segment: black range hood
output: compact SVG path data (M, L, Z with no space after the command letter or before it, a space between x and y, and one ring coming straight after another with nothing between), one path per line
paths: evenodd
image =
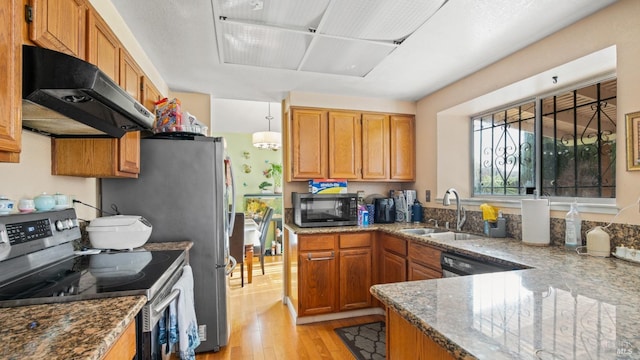
M23 106L22 127L54 137L122 137L127 131L150 130L155 118L153 114L94 65L77 58L55 51L37 47L23 45Z

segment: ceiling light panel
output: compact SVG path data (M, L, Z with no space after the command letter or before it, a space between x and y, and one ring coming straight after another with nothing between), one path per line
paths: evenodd
M311 35L301 33L285 32L261 26L221 22L221 28L223 33L222 38L224 50L224 62L228 63L255 66L296 70L311 40Z
M287 1L253 0L214 0L220 3L221 14L216 15L227 17L236 20L246 20L276 26L292 27L301 29L316 28L318 25L329 3L329 0L291 0ZM257 10L256 4L262 3L262 8Z
M318 31L326 34L354 38L372 40L385 40L390 41L404 39L415 31L433 15L447 0L349 0L347 1L334 1L328 10L323 23Z
M363 77L390 53L395 49L393 47L367 42L328 38L316 38L310 52L300 70L314 72Z

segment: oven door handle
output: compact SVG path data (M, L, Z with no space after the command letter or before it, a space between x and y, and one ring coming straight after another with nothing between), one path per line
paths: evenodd
M166 309L170 304L170 303L178 297L180 293L180 289L174 289L169 295L168 297L164 299L154 307L153 306L153 311L156 313L160 313Z

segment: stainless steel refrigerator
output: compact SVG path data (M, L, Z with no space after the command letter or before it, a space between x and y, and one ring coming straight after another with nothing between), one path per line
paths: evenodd
M189 262L193 269L195 304L201 343L195 352L219 351L221 347L227 345L230 333L229 292L229 274L236 262L229 254L229 231L232 227L228 215L233 202L233 182L229 160L225 156L222 138L196 136L179 138L146 138L141 140L141 171L138 179L102 179L101 184L101 207L109 212L114 204L121 214L140 215L149 220L153 227L149 242L168 242L189 240L195 243L189 253Z

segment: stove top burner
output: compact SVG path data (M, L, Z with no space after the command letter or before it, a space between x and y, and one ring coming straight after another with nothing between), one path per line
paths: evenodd
M106 252L98 254L77 256L59 262L0 287L0 307L60 302L119 296L136 295L146 295L148 299L154 298L156 289L166 280L164 278L172 274L179 269L184 261L183 251L153 251L138 250L134 251L126 251Z

